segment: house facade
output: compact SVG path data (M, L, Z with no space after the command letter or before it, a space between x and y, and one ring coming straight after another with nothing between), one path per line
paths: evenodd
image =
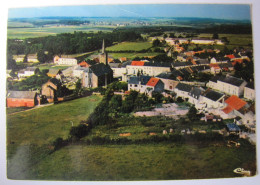
M45 96L46 96L48 102L53 102L55 101L57 97L56 96L57 91L60 86L60 81L54 78L51 79L47 82L42 85L42 87L41 94Z
M246 98L246 99L254 101L255 99L255 93L254 82L251 82L247 84L244 89L244 98Z
M171 71L171 67L170 65L157 63L141 61L132 61L131 65L128 65L126 66L127 74L134 75L138 75L136 74L140 73L144 75L152 76L156 76L163 72L169 72Z
M70 66L77 65L77 60L74 58L69 58L63 57L55 56L53 61L54 61L55 64L60 65L66 65Z
M23 78L35 75L36 69L38 68L34 67L26 67L28 68L18 71L17 75L19 78Z

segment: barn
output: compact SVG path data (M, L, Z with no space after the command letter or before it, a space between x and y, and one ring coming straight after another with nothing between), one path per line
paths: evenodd
M33 91L8 91L6 98L7 97L6 103L7 107L33 107L37 105L38 105L39 101L37 98L37 92Z

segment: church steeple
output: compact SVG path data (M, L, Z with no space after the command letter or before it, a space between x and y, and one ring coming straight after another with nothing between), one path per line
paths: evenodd
M106 53L105 52L105 42L103 38L102 50L102 54Z
M105 49L105 42L103 38L102 50L99 56L100 56L100 63L105 63L103 64L108 65L108 55Z

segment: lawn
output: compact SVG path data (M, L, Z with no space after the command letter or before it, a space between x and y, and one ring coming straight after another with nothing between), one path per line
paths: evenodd
M81 120L86 120L89 114L93 112L94 109L101 100L101 96L91 96L82 98L58 104L48 106L37 109L32 110L11 115L7 115L7 144L8 158L11 159L12 155L16 152L17 148L18 148L24 145L35 145L40 146L44 145L49 144L59 137L66 139L68 137L69 131L73 122L74 126L78 125Z
M172 144L157 144L135 145L85 145L71 145L63 148L47 156L37 163L27 167L16 176L8 172L8 178L16 177L16 179L30 179L53 180L93 180L97 181L124 180L165 180L188 179L219 178L238 177L233 171L236 167L241 167L248 169L255 170L255 151L253 147L247 150L243 148L229 148L225 146L202 146L187 144L180 145ZM21 167L15 169L17 173Z
M71 66L60 66L58 65L56 66L52 64L41 64L34 67L38 67L41 71L45 69L58 69L63 70L68 68L69 67Z
M148 49L151 47L152 47L152 43L148 42L123 42L121 43L120 43L116 45L109 47L108 47L105 49L109 52L110 51L126 51L128 50L139 51L143 50Z

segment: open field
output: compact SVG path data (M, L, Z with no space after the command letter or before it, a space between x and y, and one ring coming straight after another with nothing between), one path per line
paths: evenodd
M54 66L56 65L45 63L47 64L41 64L34 66L37 67L41 70L41 71L45 69L59 69L63 70L71 66L58 66L60 65Z
M129 59L132 59L138 57L154 57L163 53L155 53L157 52L149 53L110 53L108 52L110 56L115 57L113 58L118 58L125 57Z
M220 178L237 177L233 170L238 167L242 167L246 169L255 169L255 152L253 148L246 149L244 148L229 148L225 146L201 146L189 144L178 145L174 144L157 144L135 145L81 145L71 145L63 148L49 155L41 160L37 163L29 166L19 173L19 167L14 169L14 173L8 173L8 178L16 177L16 179L31 179L54 180L97 180L101 181L106 180L164 180L187 179L210 178Z
M94 109L101 100L101 96L91 96L82 98L66 102L28 111L19 113L12 115L7 115L7 142L8 158L11 159L12 155L18 147L28 144L34 144L40 146L46 144L48 144L53 141L58 137L67 138L68 134L73 122L74 126L79 124L80 120L86 120L88 116Z
M108 47L105 49L109 52L110 51L125 51L129 50L138 51L147 49L151 47L152 47L152 43L148 42L124 42L120 43L116 45L109 47Z
M226 45L228 49L232 49L232 48L241 46L247 48L252 48L252 43L253 45L252 39L252 35L250 34L218 34L220 39L223 37L227 37L229 43ZM206 34L200 34L199 37L206 37L211 38L212 36L212 34L208 34L204 33ZM223 49L225 47L223 46L219 46L217 45L213 47L219 49Z
M38 37L42 37L51 35L55 35L61 33L73 33L74 31L91 32L96 32L100 31L107 32L111 31L115 28L111 26L53 26L51 27L42 27L14 28L8 28L7 33L7 37L10 38L18 38L20 39Z

